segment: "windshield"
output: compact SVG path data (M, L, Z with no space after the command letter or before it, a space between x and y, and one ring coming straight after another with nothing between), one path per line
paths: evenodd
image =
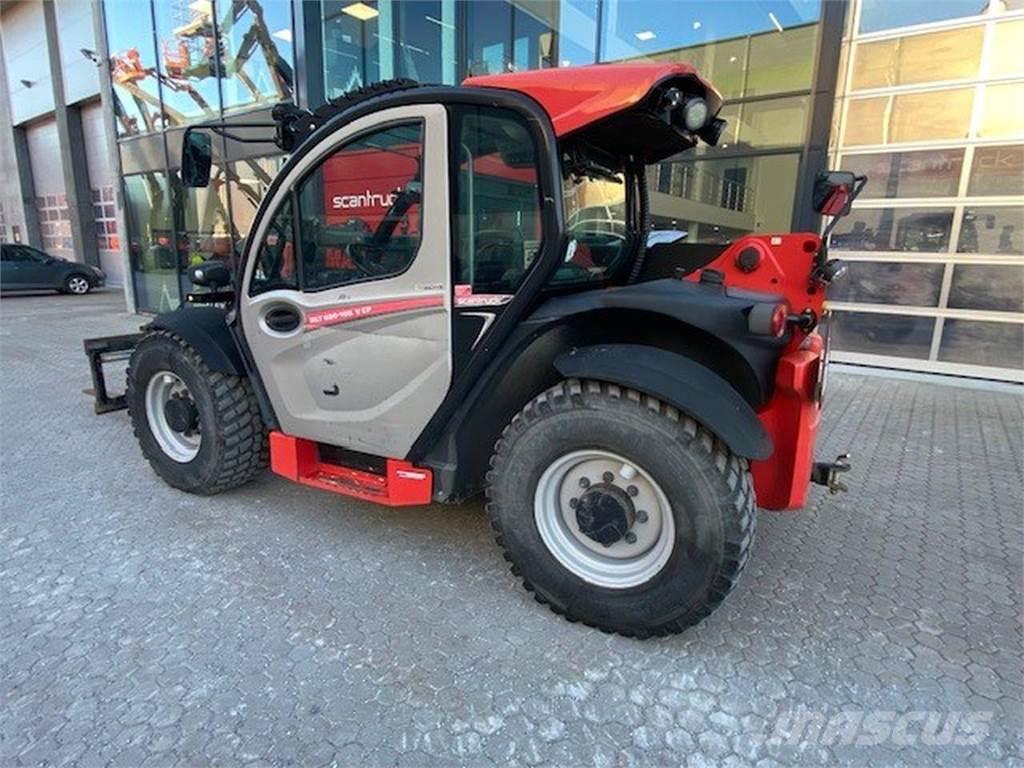
M567 230L571 238L564 262L554 276L553 282L560 285L601 280L614 273L629 252L629 245L626 210L626 185L622 174L616 174L617 181L579 177L571 177L563 181L563 196Z

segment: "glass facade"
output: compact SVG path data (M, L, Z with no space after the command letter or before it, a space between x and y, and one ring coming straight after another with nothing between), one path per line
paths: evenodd
M747 232L788 231L807 218L799 198L819 164L810 148L824 145L820 94L831 85L816 68L839 48L841 57L831 121L830 163L869 175L871 180L854 211L835 231L831 247L852 263L849 280L834 293L837 356L841 359L1017 378L1024 365L1014 348L967 355L966 344L1004 345L1021 325L1024 214L1024 6L1016 0L847 1L845 30L824 23L826 4L815 0L676 0L105 0L106 31L128 214L130 253L138 307L153 312L179 302L188 282L182 272L203 253L236 258L260 199L284 158L270 143L253 148L215 140L214 184L208 190L185 190L175 172L182 126L211 118L266 120L268 106L289 99L311 107L368 83L401 76L426 83L458 84L467 75L609 62L663 61L691 63L721 91L729 126L717 148L703 147L647 169L653 225L687 232L687 244L723 243ZM617 223L617 205L590 190L578 215ZM992 371L972 368L987 359L1002 361ZM886 333L890 319L903 331Z
M288 0L105 0L104 9L106 39L111 68L111 85L120 149L128 237L126 241L137 309L156 312L176 307L190 288L186 268L206 256L233 260L272 173L252 171L276 167L278 160L265 163L239 155L239 148L214 140L216 160L208 189L185 189L177 171L183 125L240 114L250 114L295 97L293 4Z
M1014 2L937 2L858 0L849 5L850 20L833 132L834 165L868 175L869 182L850 215L838 224L831 239L831 250L851 264L848 276L829 294L833 311L833 350L837 360L1024 381L1024 56L1024 6Z

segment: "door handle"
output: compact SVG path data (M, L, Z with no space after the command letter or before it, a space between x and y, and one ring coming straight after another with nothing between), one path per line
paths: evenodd
M287 333L298 328L301 322L301 315L298 310L290 306L280 305L272 308L267 311L264 316L264 322L271 331L279 333Z

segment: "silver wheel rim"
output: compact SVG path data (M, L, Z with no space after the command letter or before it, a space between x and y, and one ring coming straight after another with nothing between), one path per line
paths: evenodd
M613 589L626 589L646 583L661 571L671 556L675 542L675 523L667 496L653 477L635 462L608 451L594 449L571 452L555 460L542 474L535 493L535 521L541 537L549 551L563 567L590 584ZM585 478L591 484L602 481L611 473L611 483L624 491L632 487L631 499L637 512L637 518L629 530L636 540L621 539L606 547L581 531L572 503L586 490L580 481ZM643 523L640 511L645 513Z
M84 277L72 277L68 282L68 287L71 292L75 294L83 294L87 292L89 288L89 283Z
M186 463L194 459L198 453L201 445L201 434L198 427L194 433L190 434L175 431L168 422L165 409L166 403L173 397L191 397L191 393L180 377L169 371L161 371L151 378L146 388L145 403L147 420L151 432L165 454L176 462Z

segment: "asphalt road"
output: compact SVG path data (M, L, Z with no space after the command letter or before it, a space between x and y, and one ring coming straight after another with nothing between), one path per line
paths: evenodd
M510 576L479 505L389 510L292 485L268 474L240 490L212 498L189 497L162 484L140 456L125 414L92 415L82 337L134 330L140 319L124 313L118 292L87 296L4 297L0 312L0 765L230 765L774 765L1022 765L1022 604L1024 400L1019 393L841 373L831 380L820 454L853 453L852 493L834 498L816 489L801 515L761 513L752 561L735 593L709 621L681 636L641 643L567 623L533 601Z

